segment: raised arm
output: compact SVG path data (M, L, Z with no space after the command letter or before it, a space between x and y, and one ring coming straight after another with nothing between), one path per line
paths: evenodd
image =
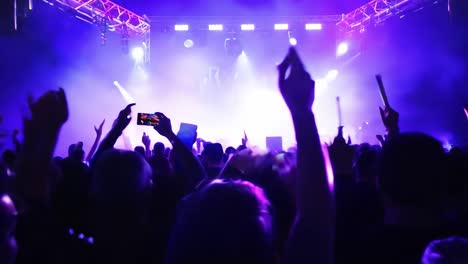
M333 263L334 201L332 191L328 181L324 158L314 116L311 109L314 99L314 92L315 84L304 68L295 50L291 48L285 59L279 66L279 87L282 95L291 113L295 129L297 144L297 167L298 171L296 183L296 200L297 208L295 222L291 230L286 250L285 263ZM286 78L286 72L290 68L290 75Z
M105 122L105 118L97 129L96 125L94 128L94 129L96 133L96 137L94 142L90 150L89 151L85 160L88 164L89 163L95 152L100 141L102 134L103 126Z
M149 136L144 132L142 138L142 143L144 144L145 148L145 156L147 159L151 158L151 140Z
M157 132L168 139L171 143L175 152L175 154L183 167L184 171L188 172L190 178L186 179L188 181L189 189L195 188L196 184L206 176L205 171L203 167L196 156L192 152L177 136L173 131L170 119L161 113L155 113L159 116L160 120L159 124L154 127ZM193 142L195 142L197 138L193 138Z
M103 151L113 148L115 144L118 139L122 134L123 130L128 126L131 120L131 107L135 105L134 103L128 105L122 110L120 112L116 120L115 120L112 128L103 140L100 145L93 158L94 161Z
M29 106L31 113L31 119L24 119L24 138L19 155L17 165L17 191L26 203L40 204L44 205L48 203L50 182L49 178L51 161L55 148L60 130L62 126L68 119L68 106L64 90L60 89L57 91L50 91L41 96L36 102L29 97Z

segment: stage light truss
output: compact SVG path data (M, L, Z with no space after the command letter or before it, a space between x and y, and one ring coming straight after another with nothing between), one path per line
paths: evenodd
M223 31L233 32L238 31L271 31L275 29L275 24L281 24L288 25L288 30L312 30L306 27L307 24L312 25L331 25L335 27L336 23L340 21L342 17L341 15L320 15L318 16L279 16L271 17L267 16L251 17L213 16L187 16L183 17L157 16L148 16L151 23L153 33L154 32L183 31L207 31L215 25L217 29L221 29L220 25L222 25ZM184 30L175 29L175 25L184 26ZM320 30L322 26L313 26L315 30ZM249 25L249 29L242 29L242 26L244 26ZM220 30L211 30L214 31L222 31Z
M429 4L437 3L439 1L429 0L373 0L368 3L354 10L347 14L343 15L341 20L337 24L339 31L346 33L351 33L355 31L360 31L371 25L376 25L392 17L397 15L401 16L406 14L409 12L417 10Z
M123 34L123 35L128 34L129 37L141 37L146 38L150 32L150 25L146 19L111 1L107 0L42 0L45 2L57 7L62 10L69 13L86 22L99 25L105 23L109 31L114 31Z

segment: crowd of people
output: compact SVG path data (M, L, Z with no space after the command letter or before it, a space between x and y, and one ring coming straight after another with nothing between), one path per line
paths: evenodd
M381 145L360 144L354 145L344 139L341 126L332 145L324 146L320 141L312 108L315 84L305 69L295 49L291 48L278 69L278 88L290 111L294 126L297 146L290 150L260 154L250 147L247 137L242 138L239 146L229 147L195 138L188 144L179 138L172 128L170 119L164 113L156 113L160 122L153 129L170 141L171 147L159 142L151 146L150 135L143 134L142 145L132 150L115 149L114 145L131 121L132 104L121 110L107 135L101 140L104 122L95 128L96 140L86 155L82 142L70 145L67 158L53 157L60 130L68 118L68 100L63 89L49 91L36 100L29 99L30 116L24 120L23 130L13 132L15 150L4 150L0 170L0 263L166 263L170 264L187 263L414 263L468 263L468 219L468 154L459 147L446 151L438 140L426 134L401 132L398 125L399 113L388 106L380 112L387 135L378 137Z

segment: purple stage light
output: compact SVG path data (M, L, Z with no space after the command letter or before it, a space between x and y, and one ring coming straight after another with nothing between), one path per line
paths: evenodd
M177 24L174 26L174 30L177 31L188 31L189 29L189 25L185 24Z
M342 56L346 54L348 52L349 48L349 44L346 42L342 42L340 43L339 43L337 47L336 54L338 56Z

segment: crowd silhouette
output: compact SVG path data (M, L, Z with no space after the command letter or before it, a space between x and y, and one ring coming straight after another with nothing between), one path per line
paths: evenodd
M68 120L68 99L64 89L52 90L35 99L28 98L30 113L21 131L14 131L12 137L15 149L3 151L0 171L0 263L166 263L170 264L195 263L328 263L468 263L467 225L468 215L468 153L460 148L444 149L438 140L421 132L409 133L399 131L399 113L388 105L379 109L386 135L377 135L381 145L353 144L343 136L343 127L338 127L338 133L332 144L326 146L321 143L312 109L315 84L303 65L295 49L291 48L278 68L278 86L293 121L297 145L294 149L260 154L250 147L245 133L238 146L224 146L195 137L187 144L173 130L169 113L156 113L159 120L153 131L168 139L171 147L158 142L152 146L150 135L144 134L141 139L142 145L132 150L117 149L113 146L131 122L132 103L119 112L112 127L102 139L105 121L95 128L96 138L88 153L84 152L83 141L71 144L66 158L53 156L61 128Z

